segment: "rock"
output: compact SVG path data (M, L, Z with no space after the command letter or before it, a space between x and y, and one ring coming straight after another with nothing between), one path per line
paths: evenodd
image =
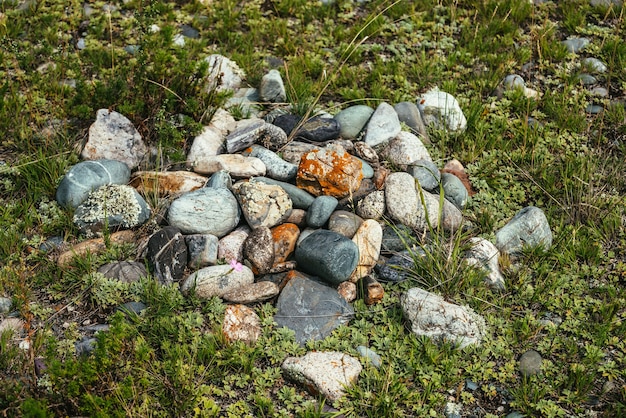
M308 209L315 199L315 197L303 190L292 184L264 177L255 177L250 180L267 184L280 186L289 196L290 200L291 198L293 208Z
M321 228L328 220L338 204L338 200L334 197L321 195L316 198L308 209L306 220L308 225L313 228Z
M334 116L335 120L339 123L340 129L340 134L342 138L351 140L356 139L363 130L375 110L370 107L365 105L355 105L342 110Z
M249 261L252 267L253 274L264 274L269 272L274 264L274 245L272 237L272 233L268 227L262 226L253 229L244 243L243 248L243 253L244 259Z
M96 349L97 345L97 338L85 338L75 343L75 349L76 355L80 356L84 356L88 355Z
M414 260L415 254L405 250L390 257L384 264L378 264L375 268L379 280L386 282L392 282L394 283L403 281L408 279L412 276L410 272L415 270L415 262Z
M425 212L419 200L418 194L415 188L415 180L410 174L402 172L395 172L388 175L386 180L385 195L385 199L388 215L394 220L414 229L423 229L426 225Z
M584 49L590 42L590 40L586 38L571 38L566 40L562 41L562 43L566 48L568 52L573 53L577 53Z
M259 158L266 165L266 172L267 176L275 180L288 182L289 181L295 179L298 170L298 166L285 161L272 151L259 145L253 145L243 151L242 155Z
M542 359L541 355L537 351L533 350L527 350L520 358L519 365L520 373L524 376L529 376L536 375L541 373Z
M613 6L620 7L622 6L623 2L620 0L590 0L590 5L593 7L603 7L608 8Z
M386 211L385 196L384 191L380 190L369 193L357 203L356 212L361 218L378 220L382 218Z
M458 209L462 210L466 206L469 196L467 189L458 177L450 173L445 172L441 174L441 183L444 191L444 195L446 199L455 205Z
M393 253L402 251L409 247L414 239L412 230L406 226L401 224L395 225L391 225L387 224L383 229L382 252Z
M588 57L590 58L587 58L583 59L582 64L587 69L592 72L601 74L606 72L607 70L607 66L603 62L596 58Z
M124 163L131 169L138 167L140 163L144 158L148 151L139 133L128 119L120 113L106 109L98 109L96 116L96 121L90 126L88 139L81 153L82 159L91 160L107 159L120 161Z
M501 290L505 290L505 281L499 267L499 252L495 245L483 238L474 237L469 240L472 246L469 251L467 251L464 258L467 263L476 267L482 270L486 273L485 279L490 286L495 289Z
M394 138L401 132L401 126L396 112L392 106L387 103L382 102L376 109L367 123L366 131L363 139L365 143L374 148L381 147Z
M144 303L131 301L123 304L115 308L115 312L122 312L128 316L133 315L138 315L148 307Z
M224 300L231 303L244 304L250 304L262 302L272 298L278 295L280 291L279 287L275 283L268 281L262 281L233 289L222 296Z
M254 283L254 275L252 271L244 265L240 265L236 268L230 265L217 265L203 268L194 273L190 274L184 281L181 287L181 291L185 294L195 290L195 295L200 298L208 299L214 296L222 297L225 294L237 288Z
M303 138L309 141L322 142L332 140L338 137L340 133L340 124L333 118L318 115L309 119L297 130L296 137L299 138Z
M67 251L59 255L57 262L59 267L64 267L68 266L75 256L83 256L89 253L96 255L106 251L108 245L103 238L97 238L82 242L73 246ZM113 233L109 237L108 243L118 245L128 243L133 243L135 240L135 235L133 231L127 230Z
M520 75L516 74L512 74L506 76L502 83L505 90L515 90L517 89L524 90L526 86L524 80Z
M74 224L84 233L91 234L105 230L130 229L141 225L149 219L151 212L146 202L133 187L122 185L105 185L91 192L87 198L76 209L73 219Z
M130 178L130 169L126 164L120 161L110 160L105 160L84 161L72 166L62 179L56 191L56 199L60 206L75 208L79 206L88 196L91 191L95 190L104 185L117 184L127 184Z
M149 194L161 197L170 196L175 196L204 187L207 182L207 178L198 174L186 171L159 172L153 171L140 171L133 174L130 184L133 187L140 193L144 195Z
M239 222L240 212L237 200L229 190L221 188L204 188L187 193L172 201L168 213L168 220L169 224L178 228L185 234L210 234L222 237L234 229Z
M208 157L204 159L196 161L193 167L194 172L205 174L212 174L221 170L226 171L233 177L242 178L247 178L255 176L263 176L266 172L266 166L260 159L253 157L248 157L238 154L221 154L213 157Z
M418 336L426 336L437 341L447 341L459 346L461 349L473 344L480 344L482 339L485 327L484 319L468 307L464 307L446 302L438 295L419 288L411 288L400 296L400 302L404 315L410 324L412 332Z
M235 128L236 121L232 115L226 109L218 108L214 113L212 118L208 126L210 128L221 135L223 139L228 134L230 130Z
M192 145L187 155L186 166L194 170L199 161L204 161L224 152L225 148L224 142L225 140L225 135L213 127L209 126L205 126L200 134L194 138Z
M217 262L218 248L219 240L217 236L209 234L193 234L184 236L188 252L188 264L191 268L196 269L202 268L211 265L215 265Z
M462 416L462 405L454 402L447 402L444 409L445 418L461 418Z
M274 317L278 327L287 327L295 332L296 342L303 345L310 340L318 340L326 338L335 328L348 322L355 315L352 307L340 296L336 290L317 281L313 280L298 272L294 271L289 273L290 277L280 294L276 303L277 312Z
M232 189L233 182L232 178L228 172L223 170L221 170L212 174L206 183L205 187L210 188L223 188L228 190Z
M39 245L39 250L43 252L44 253L50 253L50 252L55 250L61 248L64 242L64 238L61 236L54 236L47 238L44 242Z
M367 347L363 346L358 346L356 349L359 354L362 358L366 360L366 365L368 361L372 366L378 369L382 366L382 360L380 356L373 350Z
M230 90L234 91L240 88L242 81L245 77L245 72L233 61L219 54L213 54L205 58L209 65L206 83L208 92L215 90L219 91Z
M278 116L274 119L272 123L276 126L280 128L289 136L298 125L302 119L300 116L292 114L283 114Z
M496 241L495 245L501 253L506 253L512 255L518 255L525 246L531 247L542 246L546 249L550 248L552 241L552 234L546 217L542 210L533 206L528 206L519 211L505 226L496 233Z
M311 234L299 243L295 253L295 258L300 270L305 272L316 275L330 283L336 285L348 279L357 267L359 258L359 250L356 244L347 238L335 232L324 230L318 230Z
M370 146L366 143L362 141L354 142L354 151L355 155L361 159L362 161L377 165L379 164L379 157L375 150Z
M337 400L345 396L345 388L349 387L355 383L362 369L362 367L358 360L346 354L338 352L309 352L303 357L289 357L285 359L281 367L282 371L291 379L302 385L314 395L319 394L324 396L332 402Z
M409 102L401 102L394 105L394 109L398 115L399 121L406 124L410 128L412 133L418 136L427 143L431 143L419 109L415 103Z
M595 77L589 74L581 74L576 77L579 82L586 86L590 86L596 84L598 81Z
M384 295L384 289L380 283L371 276L368 275L364 277L358 282L362 293L365 304L369 306L370 305L378 303L383 299Z
M359 188L363 179L361 162L356 158L347 153L342 147L334 146L318 150L312 151L304 155L301 160L299 166L296 181L297 186L316 196L323 195L327 195L335 197L339 199L348 196Z
M438 168L431 160L414 160L407 168L407 172L415 178L423 189L428 191L438 193L441 176Z
M268 73L264 75L261 81L259 94L262 100L268 102L277 103L286 102L286 94L284 84L280 72L272 68Z
M229 262L233 260L239 262L243 262L243 245L250 232L250 228L247 226L243 226L236 229L229 234L225 236L219 241L218 248L218 259L224 260Z
M377 263L379 257L382 241L382 228L378 222L374 220L368 219L363 222L356 232L352 239L358 248L359 258L357 266L350 278L350 281L355 282L369 274Z
M304 228L307 226L306 223L306 216L307 212L305 210L296 208L294 209L293 209L290 215L285 221L285 223L292 223L296 225L300 228Z
M429 153L419 138L410 132L402 131L397 136L390 140L380 153L380 157L388 161L401 170L406 170L409 165L416 161L422 160L431 161L431 158Z
M0 297L0 314L5 314L11 311L12 305L12 299L7 297Z
M462 225L464 220L462 212L452 203L444 198L443 204L443 208L441 223L445 231L449 232L453 232L458 230Z
M147 260L150 267L161 284L167 285L181 280L187 265L188 257L187 247L183 236L178 228L172 226L168 226L151 235L148 241L147 248Z
M255 344L262 332L261 325L261 321L257 314L249 307L242 305L230 305L226 307L222 328L222 332L228 342L241 341L248 344Z
M357 299L357 288L356 284L350 281L344 281L338 285L337 290L339 294L346 302L350 303Z
M282 152L282 158L286 161L299 166L302 157L306 154L312 151L319 150L323 149L320 146L312 144L296 141L292 141L283 147Z
M296 245L300 232L298 226L292 223L284 223L271 229L274 251L274 264L285 262L294 251L296 247Z
M5 332L10 331L13 335L11 336L20 336L24 331L24 321L18 318L9 317L11 318L5 318L0 321L0 336Z
M292 202L288 195L282 187L252 180L236 183L233 187L233 191L240 205L243 214L248 224L251 228L264 227L270 228L283 222L289 215L292 209Z
M261 119L245 119L238 122L235 130L226 137L226 148L229 153L234 153L245 149L254 144L258 144L273 151L278 150L288 142L288 138L284 131L275 125L267 123Z
M142 278L150 277L143 263L128 261L121 261L117 262L107 263L96 270L107 278L118 280L122 282L129 283L137 282Z
M422 96L418 103L418 107L422 115L425 124L443 128L453 133L462 132L466 129L467 121L456 99L451 95L445 92L433 89Z

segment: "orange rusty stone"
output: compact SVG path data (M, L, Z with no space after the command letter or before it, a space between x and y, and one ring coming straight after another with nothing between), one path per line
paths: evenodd
M361 161L348 153L340 146L335 145L318 150L314 150L304 154L301 159L298 169L296 180L297 186L316 196L327 195L340 199L348 196L359 188L363 177Z
M169 195L175 195L195 190L204 187L208 178L195 173L184 171L163 172L151 171L142 171L134 174L129 184L142 194L151 193L155 193L162 197Z
M272 237L274 244L274 264L282 263L286 261L290 255L294 252L297 240L300 234L298 226L292 223L284 223L271 229Z
M226 308L222 330L227 341L232 342L237 341L241 341L248 344L254 344L261 335L261 323L260 319L254 310L244 305L239 304L237 305L230 305Z

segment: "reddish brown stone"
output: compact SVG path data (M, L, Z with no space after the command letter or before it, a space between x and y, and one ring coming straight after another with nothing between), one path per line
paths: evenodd
M83 256L88 253L99 254L106 251L107 247L104 238L96 238L75 245L67 251L61 254L57 260L57 264L62 267L69 265L69 264L75 256ZM112 244L134 243L135 239L134 232L129 230L124 230L111 234L108 241Z
M364 301L367 305L371 305L380 302L384 296L384 290L381 284L377 281L371 276L366 276L359 282L363 291L364 297Z
M253 344L257 341L261 334L261 321L257 314L250 308L244 305L230 305L226 308L222 330L226 339L230 342L241 341L249 344Z
M353 302L357 296L357 288L356 284L350 281L345 281L340 283L337 289L338 293L349 303Z
M327 195L340 199L348 196L359 189L363 177L361 161L349 154L341 146L333 146L318 150L314 150L303 155L300 161L296 181L297 186L316 196Z
M295 249L297 240L299 236L300 232L299 228L293 223L285 223L271 229L272 237L274 244L274 265L285 262Z

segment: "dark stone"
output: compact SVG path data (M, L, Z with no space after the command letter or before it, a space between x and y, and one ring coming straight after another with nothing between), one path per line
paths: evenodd
M191 235L186 235L185 240L188 250L189 261L188 263L190 267L196 269L205 267L209 265L213 265L217 263L217 256L219 239L215 235L207 234L195 234Z
M306 121L298 130L296 136L310 141L321 142L328 141L337 138L340 132L340 124L333 118L321 116L316 116Z
M139 315L139 314L148 307L144 303L132 301L133 302L128 302L118 306L115 310L123 313L129 316L135 315Z
M384 282L400 282L406 280L410 277L409 272L410 269L414 268L414 263L412 254L406 250L391 256L383 265L379 264L374 268L378 276L378 280Z
M337 206L338 200L331 196L319 196L312 203L308 210L306 219L309 226L313 228L320 228L326 223Z
M398 115L399 122L404 122L411 130L415 135L419 135L422 140L427 143L431 143L419 110L416 104L412 102L400 102L395 105L394 109Z
M111 279L116 279L123 282L130 283L139 281L143 277L147 277L148 273L144 265L144 264L137 262L122 261L118 262L114 262L103 265L98 270L98 272Z
M357 267L359 258L359 252L358 247L353 241L338 233L326 230L319 230L314 232L304 239L298 246L295 253L295 258L300 270L318 276L332 284L337 285L348 279Z
M182 279L187 262L188 257L186 244L183 236L178 228L169 226L154 233L148 240L147 257L148 263L151 269L158 279L161 284L166 285L176 282Z
M198 30L188 25L184 24L180 26L181 34L185 37L192 39L196 39L200 38L200 34Z
M391 253L399 252L405 250L410 243L411 238L413 234L410 228L401 224L394 226L387 225L383 227L382 252Z
M297 276L292 278L283 289L276 303L277 310L274 319L279 327L287 327L295 332L296 342L303 345L310 340L320 340L328 336L335 328L348 322L355 315L352 307L340 296L336 290L319 282L305 276L300 273L293 273Z
M62 245L64 241L63 237L59 236L54 236L47 239L39 246L39 250L45 253L51 252L52 251L58 248Z
M87 355L94 351L96 347L97 343L97 339L95 338L82 339L82 340L75 343L75 350L77 355Z
M301 120L301 117L296 115L290 114L284 114L286 115L281 115L275 118L273 122L275 126L279 127L289 136Z

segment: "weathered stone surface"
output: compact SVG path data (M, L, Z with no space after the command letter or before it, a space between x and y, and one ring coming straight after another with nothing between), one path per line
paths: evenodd
M241 151L254 144L262 134L266 123L262 119L254 118L244 119L237 122L233 131L225 138L226 151L231 154Z
M433 89L424 94L418 102L418 107L423 116L423 120L426 125L433 125L437 127L445 128L451 132L461 132L465 130L467 125L466 119L457 100L450 94L437 89Z
M371 305L381 302L385 294L384 289L380 283L370 275L364 277L358 282L362 290L363 296L364 301L366 305Z
M273 69L264 75L261 81L259 95L260 93L261 100L276 103L286 102L286 94L284 85L280 71Z
M541 246L547 249L552 245L552 235L548 221L545 215L541 209L533 206L528 206L519 211L505 226L496 233L496 246L500 252L515 255L520 253L524 246L532 247Z
M252 271L243 264L236 269L229 265L217 265L215 266L209 266L189 275L184 281L181 287L182 292L187 293L191 291L195 291L196 296L207 299L216 296L222 297L225 294L239 287L249 285L254 283L254 275Z
M224 143L225 139L225 133L221 132L212 126L205 126L200 134L195 137L187 156L186 164L188 168L193 168L201 161L209 159L225 151L225 147Z
M248 224L251 228L264 227L270 228L283 222L289 215L292 209L292 202L287 193L282 187L252 180L236 183L233 187L233 191L240 205L243 214Z
M379 162L379 157L377 153L371 146L366 143L362 141L354 142L354 154L358 157L363 161L376 165L378 165L380 161Z
M313 228L320 228L327 222L334 210L338 206L338 201L335 197L322 195L317 197L308 209L306 220L308 225Z
M276 126L280 128L289 136L300 122L302 118L300 116L293 114L283 114L275 117L272 123Z
M195 190L204 187L207 182L207 178L196 173L185 171L157 172L158 171L140 171L133 174L130 184L133 187L140 193L145 194L157 195L161 197L168 196L177 195Z
M404 250L395 254L391 257L383 264L378 264L375 266L375 270L380 281L389 282L400 282L406 280L410 277L410 271L415 268L414 254L406 250Z
M527 350L520 358L519 363L519 367L520 373L524 376L529 376L536 375L541 373L542 359L541 355L537 351L533 350Z
M280 291L279 287L275 283L268 281L261 281L259 282L236 288L226 293L222 296L224 300L231 303L244 304L251 304L265 301L278 295Z
M251 180L268 184L280 186L288 194L294 208L304 209L308 209L315 199L315 197L303 190L299 188L292 184L268 178L264 177L255 177Z
M359 258L359 250L356 244L342 235L328 230L318 230L311 234L299 243L295 253L295 258L300 270L305 272L316 275L330 283L336 285L348 279L357 267Z
M577 53L584 49L590 44L590 40L587 38L583 38L575 37L562 41L562 43L570 53Z
M96 121L90 126L88 140L84 148L81 153L82 158L88 160L110 159L123 162L131 169L136 168L147 153L147 149L139 133L130 121L124 116L117 112L106 109L98 109L96 116Z
M172 202L168 212L168 221L170 225L178 227L184 234L192 234L197 233L210 234L222 237L234 229L239 222L240 212L237 200L229 190L222 188L203 188L185 194Z
M385 201L388 213L391 218L411 228L420 229L424 228L425 224L425 214L421 205L418 200L419 198L415 187L415 180L410 174L401 172L395 172L388 175L386 180L385 195Z
M396 252L400 252L406 249L413 237L413 231L406 226L401 224L395 225L386 224L383 228L382 252L395 254Z
M128 261L120 261L118 262L114 262L108 263L98 268L98 272L111 279L115 279L127 283L137 282L142 278L148 277L149 275L143 263Z
M60 267L67 267L75 256L83 256L89 253L96 255L106 251L107 247L103 238L96 238L82 242L73 246L67 251L59 255L57 263ZM135 236L134 231L126 230L113 233L109 237L109 242L112 244L116 244L133 243L135 240Z
M302 385L313 394L321 394L331 401L336 401L345 395L345 388L350 386L355 383L362 369L360 362L355 358L339 352L309 352L303 357L288 357L283 363L281 368L286 375L291 379Z
M337 138L340 132L340 127L338 122L333 118L322 116L314 116L306 121L298 130L296 134L296 137L305 139L310 141L321 142L328 141Z
M252 271L256 274L264 274L270 271L274 263L274 245L271 231L268 227L263 226L254 228L248 236L243 246L243 253L244 259L248 260L252 267Z
M382 360L380 356L373 350L367 347L363 346L358 346L356 349L360 356L371 363L372 366L379 368L382 366Z
M294 208L291 213L289 217L285 220L285 223L292 223L296 225L300 228L304 228L307 226L306 221L306 216L307 212L306 211L302 209Z
M327 195L335 197L339 199L347 196L356 191L359 187L363 178L362 165L360 161L346 152L342 147L336 146L331 146L318 151L316 150L303 155L299 165L296 181L297 186L316 196Z
M462 212L451 202L444 198L442 216L441 223L445 231L452 232L458 230L462 225L464 220Z
M232 178L228 172L223 170L221 170L212 174L206 183L205 187L212 188L222 188L230 190L232 189L233 182Z
M56 199L60 206L76 208L87 198L90 192L97 189L102 186L112 184L127 184L130 178L130 169L126 164L121 161L102 159L91 161L84 161L72 166L62 179L56 191Z
M221 91L228 90L232 90L234 91L240 88L242 81L245 77L245 72L233 61L219 54L213 54L205 58L209 65L206 85L209 92L213 90Z
M340 135L345 139L356 139L363 130L374 111L371 107L364 105L355 105L342 110L334 118L339 122L340 128Z
M308 153L315 150L319 150L323 149L320 146L313 144L297 141L294 140L285 145L282 151L282 157L284 160L299 166L302 156Z
M378 190L367 195L357 203L356 212L359 217L366 219L373 219L377 220L382 218L386 211L385 196L384 191Z
M261 320L252 308L239 304L237 305L228 305L226 308L222 327L222 331L227 341L231 342L240 341L250 344L254 344L261 335Z
M359 252L359 258L357 267L351 276L350 281L355 282L369 274L377 263L379 257L382 241L382 228L378 222L374 220L368 219L363 222L351 240L357 245Z
M348 322L355 315L352 307L338 294L336 290L317 281L311 279L296 271L287 273L289 280L281 292L276 304L277 311L274 317L278 327L286 327L294 331L296 342L303 345L310 340L319 340L328 336L335 328Z
M432 161L423 159L412 162L408 167L406 171L413 176L424 190L438 193L441 176L439 169Z
M234 261L241 262L243 261L243 245L250 232L250 228L245 225L240 227L239 227L221 239L218 245L218 259L224 260L228 262Z
M184 237L179 229L172 226L168 226L156 232L149 237L147 248L147 260L150 268L158 279L161 284L166 285L176 282L182 279L188 260L187 246Z
M504 277L500 271L498 259L500 254L496 246L486 239L477 237L474 237L469 240L472 246L469 251L465 254L465 259L467 263L476 267L484 271L486 275L485 278L486 282L492 287L499 290L504 290L505 286Z
M289 163L281 158L274 152L266 148L259 145L252 145L243 151L242 155L259 158L265 164L267 176L279 181L289 181L296 178L298 167L297 165Z
M438 295L419 288L411 288L400 296L400 302L405 318L409 321L412 332L418 336L426 336L438 342L445 341L450 342L462 348L472 344L480 344L483 337L485 326L484 319L468 307L464 307L446 302Z
M284 223L271 229L274 251L274 264L285 262L294 251L300 232L298 226L292 223Z
M10 331L13 336L17 336L21 335L24 331L24 321L18 318L5 318L0 321L0 336L5 332Z
M350 239L354 236L356 232L363 222L362 218L352 212L343 210L336 210L330 217L328 226L328 230L338 233Z
M217 262L217 257L219 240L217 236L209 234L194 234L184 236L188 251L188 263L191 268L196 269L216 264Z
M399 134L401 130L401 126L396 112L392 106L387 103L382 102L376 109L369 120L367 124L364 140L369 146L376 148L384 145Z
M208 157L204 159L196 161L193 167L194 171L201 174L211 174L223 170L228 172L231 176L239 178L247 178L255 176L263 176L266 172L266 166L260 159L253 157L248 157L238 154L221 154L213 157Z
M469 196L468 192L466 188L458 177L450 173L445 172L441 174L441 183L444 191L444 195L446 199L454 204L458 208L461 210L466 206Z
M344 281L338 285L337 290L339 294L346 302L350 303L357 299L357 288L356 284L350 281Z
M415 103L409 102L401 102L394 105L394 109L398 115L399 121L405 123L410 128L412 133L419 136L424 143L431 143L419 109Z
M411 164L416 161L422 160L431 161L430 154L420 139L415 135L409 132L401 131L397 136L390 140L380 153L381 158L390 162L396 166L401 170L405 170Z

